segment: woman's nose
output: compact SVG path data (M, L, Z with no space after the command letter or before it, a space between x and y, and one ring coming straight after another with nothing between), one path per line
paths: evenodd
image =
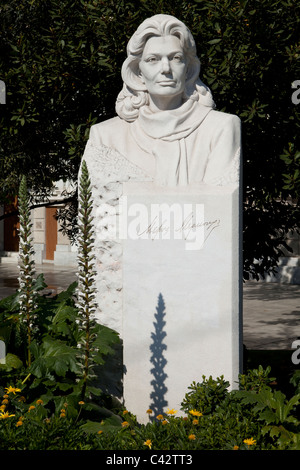
M161 69L162 73L166 73L170 72L170 63L168 58L162 58L161 65Z

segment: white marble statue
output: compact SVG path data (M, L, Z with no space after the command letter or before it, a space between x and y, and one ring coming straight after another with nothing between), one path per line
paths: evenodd
M117 116L92 126L83 157L87 164L92 184L95 236L95 259L97 274L97 297L98 309L97 316L101 322L122 334L123 284L123 250L122 241L116 238L102 236L110 222L109 212L119 214L119 202L123 192L125 183L143 183L145 187L149 184L162 191L189 191L196 187L226 186L239 185L240 148L241 144L240 119L236 116L216 111L211 92L199 79L200 64L192 35L182 22L169 15L155 15L142 23L129 41L127 50L128 56L122 67L123 88L116 100Z
M95 125L91 127L89 140L85 156L98 154L99 170L107 164L114 173L117 166L122 173L127 172L139 173L159 186L182 186L201 183L217 185L225 185L239 182L239 174L241 142L240 120L237 116L217 111L210 91L199 78L200 62L196 54L195 42L188 28L180 21L172 16L159 14L145 20L130 39L127 48L127 57L122 68L123 88L116 100L116 109L118 116ZM105 155L104 160L99 158L99 154Z

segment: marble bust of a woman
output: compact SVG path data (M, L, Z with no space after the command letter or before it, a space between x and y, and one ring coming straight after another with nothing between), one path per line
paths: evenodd
M117 116L95 125L91 127L88 147L111 149L127 160L132 167L136 167L157 185L174 187L196 184L224 185L239 182L239 174L241 139L240 120L237 116L217 111L210 91L199 78L200 62L197 56L195 42L188 28L180 21L172 16L159 14L145 20L130 39L127 48L127 57L122 68L123 87L116 101Z

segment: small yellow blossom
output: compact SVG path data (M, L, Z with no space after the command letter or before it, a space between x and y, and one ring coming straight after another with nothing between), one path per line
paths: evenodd
M63 413L66 413L66 410L64 408L60 410L62 414Z
M162 423L162 425L164 425L168 424L168 421L167 420L163 420Z
M175 415L177 412L177 410L172 409L168 409L167 412L167 414L171 415Z
M14 414L10 414L7 412L1 412L0 415L0 419L4 419L9 418L15 416Z
M122 423L122 427L124 427L124 428L130 425L129 424L127 421L123 421Z
M238 450L239 448L239 446L235 445L233 448L233 450Z
M25 402L26 400L27 399L23 396L22 396L18 398L18 401L21 402Z
M157 415L157 419L160 420L164 419L163 418L163 416L164 415L161 414Z
M200 417L204 415L200 412L196 410L190 410L189 412L192 416L196 416Z
M35 409L35 406L33 405L31 405L28 410L28 412L29 412Z
M1 405L0 407L0 411L4 411L6 407L5 403L4 405Z
M195 440L196 438L195 434L190 434L188 437L189 440Z
M16 422L16 427L22 426L23 425L23 421L22 420L18 420L17 424Z
M2 402L3 405L5 405L9 403L9 400L5 399L3 399Z
M256 440L252 439L254 438L248 438L250 439L245 439L243 442L249 446L254 445L256 444Z
M124 410L123 412L123 416L124 415L128 414L128 410Z
M39 399L36 401L36 404L41 405L39 404L43 404L43 400Z
M61 412L60 415L61 418L65 418L66 416L65 412Z
M100 429L98 432L99 435L103 433L102 429L101 431Z
M149 414L149 415L153 413L153 410L149 409L147 410L147 414Z
M10 386L8 387L5 388L5 389L7 392L7 394L12 393L16 394L17 392L21 392L21 389Z
M144 444L144 445L149 447L150 450L152 447L152 441L149 439L145 441Z
M199 424L199 420L197 419L193 419L192 423L194 424L192 425L196 425Z
M78 404L80 405L84 405L86 403L83 401L79 401Z
M5 394L4 396L3 394L3 399L5 399L9 398L9 395Z

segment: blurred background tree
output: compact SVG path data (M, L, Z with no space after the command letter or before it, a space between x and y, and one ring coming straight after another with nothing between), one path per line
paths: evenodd
M120 71L126 55L126 46L129 38L144 19L158 13L172 14L182 20L190 29L195 38L201 63L201 78L211 88L218 110L236 114L242 119L243 128L244 278L257 277L275 269L285 244L287 233L299 227L300 154L299 149L299 106L291 100L293 92L292 83L300 77L299 65L300 47L299 39L300 5L297 0L278 1L264 0L190 0L137 0L133 1L113 0L2 0L0 8L0 80L5 81L7 93L5 105L0 106L0 204L9 201L17 192L22 175L26 174L35 202L46 201L54 182L60 180L74 182L73 190L66 194L66 206L59 214L64 229L72 239L76 237L77 191L77 173L91 125L114 116L116 97L122 86Z

